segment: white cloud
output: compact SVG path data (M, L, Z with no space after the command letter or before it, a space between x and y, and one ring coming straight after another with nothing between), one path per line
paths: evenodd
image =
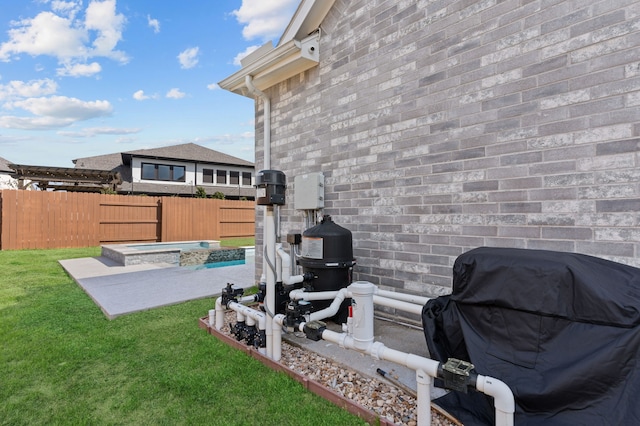
M80 137L85 138L92 137L100 135L128 135L138 133L142 130L138 128L123 128L101 127L89 127L91 128L86 128L79 131L61 131L57 132L58 135L70 137Z
M101 72L102 68L100 64L96 62L93 62L89 64L84 64L80 63L76 64L63 64L63 66L57 69L57 76L83 77L91 76L97 74Z
M44 79L40 80L34 80L27 82L19 81L15 80L3 85L0 83L0 100L11 100L23 98L36 97L50 95L56 93L57 89L57 83L50 79Z
M177 88L172 88L167 92L166 97L172 99L178 99L183 98L187 95L183 92L182 92Z
M32 98L16 101L10 103L10 108L20 108L29 112L35 115L52 117L77 121L108 115L112 112L111 104L107 101L83 101L76 98L71 98L64 96L52 96L50 97L42 97Z
M145 95L143 90L138 90L133 94L133 98L136 100L140 101L144 100L149 99L149 96Z
M128 137L120 137L115 140L115 142L118 144L125 144L132 143L136 141L136 138Z
M123 14L116 14L116 0L107 0L103 1L93 1L89 3L85 13L85 29L90 32L97 31L97 36L93 41L93 50L92 54L96 56L103 56L112 58L124 63L128 61L127 56L122 52L115 50L115 47L122 38L122 33L126 20Z
M156 34L160 32L160 24L158 20L156 19L151 18L151 16L147 14L148 26L153 29L154 33L156 33Z
M59 16L51 12L42 12L32 19L26 19L12 23L13 28L8 31L10 40L0 45L0 60L9 61L12 56L24 53L34 56L47 55L66 60L73 57L87 55L87 50L83 43L85 35L81 29L73 27L71 20Z
M255 45L247 47L243 52L237 54L233 60L233 64L239 66L241 65L241 60L259 48L261 46Z
M220 88L218 84L216 83L212 83L207 85L207 89L212 90L218 90Z
M238 22L244 25L243 30L243 37L247 40L252 40L257 38L267 41L279 37L282 33L291 19L300 0L243 0L240 8L232 12Z
M160 95L156 94L148 95L142 90L137 90L132 96L135 100L142 101L150 99L158 99Z
M32 114L32 116L14 116L6 115L0 116L0 127L19 129L39 130L66 127L76 122L111 115L112 107L108 101L83 101L78 99L61 96L51 96L49 97L36 97L4 103L4 109L21 109Z
M196 66L198 62L199 47L193 47L187 49L180 53L177 57L180 63L182 69L188 69L192 68Z
M124 52L116 50L116 46L122 39L122 34L126 20L124 15L116 13L116 0L91 0L84 12L84 20L77 18L82 10L82 1L51 1L52 11L43 11L34 17L11 22L11 28L7 33L10 39L0 45L0 61L6 62L17 59L23 54L34 56L44 55L56 58L62 67L57 70L64 76L75 76L92 75L97 63L85 64L91 58L105 57L125 63L129 60Z
M69 19L74 19L77 14L81 11L82 7L82 0L71 1L53 0L51 3L52 10L61 14L66 15Z

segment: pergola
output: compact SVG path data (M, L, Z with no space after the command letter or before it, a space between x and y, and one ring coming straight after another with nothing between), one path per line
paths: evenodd
M13 178L20 180L29 180L37 184L39 189L44 190L75 192L100 192L106 188L109 188L115 191L122 180L119 172L91 169L83 169L27 165L9 164L8 167L14 170Z

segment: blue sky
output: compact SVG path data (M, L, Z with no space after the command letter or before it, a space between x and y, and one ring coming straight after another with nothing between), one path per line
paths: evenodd
M219 89L216 83L240 69L239 58L270 40L277 42L296 9L299 0L191 0L171 1L148 0L2 0L0 7L0 156L16 164L73 167L72 159L191 142L254 162L254 100Z

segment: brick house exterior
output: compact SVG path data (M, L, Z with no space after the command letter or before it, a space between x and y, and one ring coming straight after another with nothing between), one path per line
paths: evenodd
M640 1L496 0L327 0L328 10L313 9L325 0L304 1L274 51L306 36L317 26L318 61L292 76L261 78L250 62L220 85L227 90L253 97L239 77L251 76L270 100L271 149L270 168L284 171L288 178L288 203L282 210L282 234L301 230L303 218L292 206L293 177L311 171L325 174L325 213L353 232L355 258L354 279L370 281L384 288L434 295L450 292L452 263L459 254L479 246L514 247L584 253L640 267ZM256 171L264 168L264 100L256 95ZM256 59L272 66L280 60L275 54Z

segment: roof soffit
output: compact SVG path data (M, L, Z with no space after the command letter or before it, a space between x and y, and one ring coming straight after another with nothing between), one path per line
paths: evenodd
M278 83L301 73L319 64L319 27L336 0L302 0L293 17L276 47L272 49L264 46L262 51L253 62L245 61L242 68L237 72L218 83L221 88L248 97L253 97L246 85L246 77L250 75L254 86L260 90L268 89Z

